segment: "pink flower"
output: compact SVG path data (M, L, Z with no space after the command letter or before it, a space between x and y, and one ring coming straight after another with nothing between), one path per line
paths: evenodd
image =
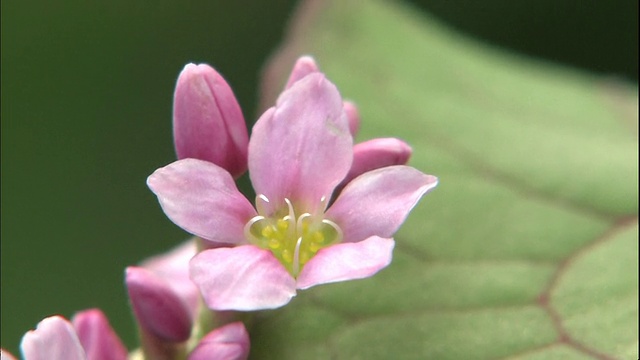
M231 175L224 169L211 163L194 159L180 160L156 171L148 179L148 183L169 218L184 229L204 239L230 246L202 251L191 260L190 277L198 286L208 306L215 310L252 310L276 308L288 303L298 289L305 289L320 284L368 277L390 264L394 242L392 236L424 193L436 186L438 179L407 166L388 166L364 173L345 186L330 208L326 209L335 189L349 173L354 155L353 141L342 99L336 87L319 72L312 72L296 81L279 96L276 106L266 111L255 124L249 144L249 168L251 180L257 195L255 209L237 189Z
M230 172L234 177L238 177L247 170L247 149L248 137L245 122L239 105L229 85L214 69L205 64L187 64L181 73L177 82L174 96L173 125L174 141L177 155L179 159L188 158L200 159L214 163Z
M109 324L103 313L95 308L78 313L74 316L73 325L61 316L52 316L44 319L38 324L36 329L26 333L22 339L21 348L25 360L127 360L127 354L126 349ZM3 350L3 359L12 357Z

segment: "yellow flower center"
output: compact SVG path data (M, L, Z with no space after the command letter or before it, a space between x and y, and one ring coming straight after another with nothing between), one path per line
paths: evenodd
M273 254L287 269L296 278L305 264L322 248L340 242L342 238L342 232L338 225L330 220L322 218L324 214L314 215L307 213L303 213L297 216L290 200L285 198L286 207L274 215L265 216L260 202L270 202L264 195L259 195L256 201L259 215L251 219L245 226L245 235L250 242L262 248L270 250Z

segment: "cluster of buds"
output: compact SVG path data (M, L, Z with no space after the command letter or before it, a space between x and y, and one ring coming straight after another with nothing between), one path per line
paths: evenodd
M229 85L213 68L207 65L188 64L179 76L174 96L173 127L177 161L155 171L147 181L168 218L196 237L171 251L125 269L125 281L140 337L141 348L129 354L100 310L88 310L76 314L70 322L59 316L46 318L24 336L21 346L25 360L110 359L247 359L249 352L249 336L242 322L237 321L239 312L278 308L286 304L301 290L320 284L370 277L390 263L395 242L392 237L421 197L436 186L437 179L406 165L412 149L398 138L381 138L353 144L361 119L354 104L343 100L336 87L319 70L313 58L304 56L297 61L278 101L258 119L249 138L241 109ZM248 170L256 195L255 206L237 189L235 180ZM14 358L2 349L2 360Z

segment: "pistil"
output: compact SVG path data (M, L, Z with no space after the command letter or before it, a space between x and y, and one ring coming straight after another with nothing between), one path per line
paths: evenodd
M265 216L264 211L269 201L264 195L259 195L256 201L259 215L251 219L245 226L245 235L250 242L262 248L270 250L295 278L306 263L321 249L342 240L342 232L338 225L332 221L323 218L324 213L315 214L303 213L297 216L292 202L285 198L286 207L275 213L279 215Z

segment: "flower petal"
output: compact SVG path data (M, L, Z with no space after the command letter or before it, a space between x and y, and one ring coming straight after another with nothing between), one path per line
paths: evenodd
M372 276L391 262L393 249L395 244L393 239L387 239L374 236L356 243L341 243L321 249L304 267L297 280L297 289L305 289L320 284L365 278Z
M289 89L293 84L306 76L312 73L320 72L319 71L318 67L313 58L309 56L302 56L295 63L286 85L284 89Z
M126 360L128 356L127 350L112 328L103 312L98 309L89 309L78 313L73 317L72 322L73 326L89 360Z
M293 201L296 208L307 212L314 213L323 196L329 197L337 184L346 176L352 162L352 138L350 134L340 95L336 87L320 73L313 73L299 80L289 89L282 93L275 108L269 109L255 124L249 146L249 166L251 179L257 194L263 194L274 203L275 207L284 206L284 197Z
M177 293L163 280L147 269L136 267L127 267L125 280L131 304L136 318L142 329L164 341L175 342L182 342L189 338L191 331L193 318L187 306Z
M240 176L247 169L247 157L248 135L241 109L230 87L221 75L208 65L204 64L187 64L181 73L178 79L174 96L173 123L174 140L178 159L193 158L209 161L227 170L235 177Z
M233 179L228 172L216 165L205 161L193 159L183 159L157 170L147 179L147 184L156 195L166 215L176 224L191 233L208 240L221 243L236 244L245 242L243 231L245 225L256 213L249 201L238 191Z
M220 248L203 251L197 255L191 260L190 267L191 278L200 289L206 303L211 310L232 310L247 311L276 308L286 304L295 294L295 281L280 262L273 256L271 252L251 245L245 245L232 248Z
M386 238L392 237L424 193L437 186L437 177L426 175L411 167L398 165L387 167L368 172L358 177L347 185L331 207L326 213L326 217L339 225L343 232L343 242L357 242L374 235Z
M189 278L189 262L197 251L196 239L194 238L185 242L166 253L149 258L140 265L150 271L167 282L167 283L183 300L194 317L199 303L199 292L196 286Z
M65 319L59 316L54 316L43 319L38 325L36 329L27 332L23 337L21 343L21 348L23 356L26 360L83 360L87 359L85 352L78 338L72 325Z
M355 178L369 171L384 167L395 165L405 165L408 161L412 151L411 147L401 140L394 138L378 138L356 144L353 149L354 153L353 162L350 171L341 184L345 185Z
M249 335L242 322L235 322L216 329L212 331L203 338L197 346L191 353L188 358L190 360L243 360L248 358L250 347Z
M308 75L314 73L320 72L320 71L314 59L310 56L302 56L295 63L285 87L285 90L290 88L293 84ZM349 101L343 101L343 107L348 120L349 128L351 135L355 136L359 127L360 117L357 108L353 102Z

